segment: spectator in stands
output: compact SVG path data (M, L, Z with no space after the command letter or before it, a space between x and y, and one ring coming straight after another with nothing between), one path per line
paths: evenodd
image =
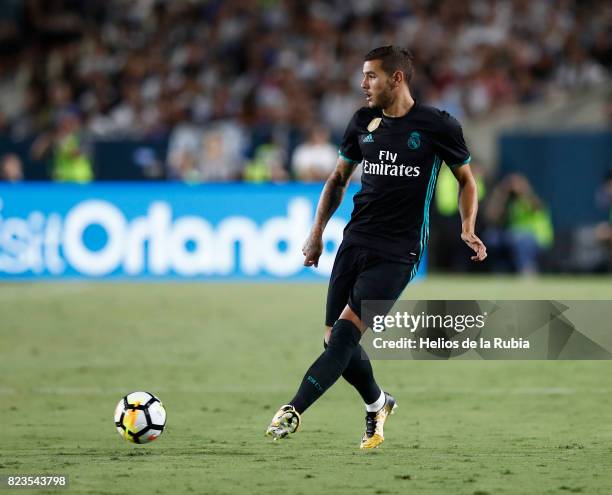
M346 127L346 123L350 121L356 109L362 103L355 92L351 90L350 82L347 78L343 78L333 82L327 87L320 104L322 119L326 126L330 129L334 142L340 142Z
M335 167L338 156L337 151L337 147L330 143L327 130L319 126L313 126L310 131L306 142L297 146L293 153L291 169L294 177L300 180L309 182L326 180Z
M485 213L488 225L483 237L491 253L492 263L495 269L502 269L505 261L503 256L508 256L512 268L519 273L525 275L536 274L539 270L539 257L544 250L552 246L553 238L553 231L551 217L542 200L535 194L526 177L520 174L511 174L501 181L492 192Z
M239 180L242 176L244 165L243 149L246 147L244 133L240 127L231 121L223 121L205 128L187 125L181 126L175 129L171 136L168 154L169 175L172 179L190 182L200 182L205 181L214 182Z
M32 146L33 159L40 160L47 156L51 156L53 180L59 182L71 182L86 183L93 180L93 171L91 161L84 147L81 132L81 124L79 115L75 111L67 110L59 114L57 128L38 137Z
M19 182L23 180L23 170L22 163L17 154L9 153L3 156L0 160L0 181L14 183Z
M585 89L605 82L607 76L604 68L598 64L595 60L590 59L584 49L575 39L571 39L566 48L566 56L558 69L556 77L559 84L563 87L571 89Z
M283 165L284 161L284 156L283 149L278 145L274 143L263 143L256 148L254 158L249 162L244 170L243 179L248 182L283 182L288 180L289 176Z

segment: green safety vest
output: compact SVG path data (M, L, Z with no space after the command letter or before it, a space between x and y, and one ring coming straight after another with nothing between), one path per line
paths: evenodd
M458 183L455 177L449 167L442 167L439 173L435 195L435 201L438 212L445 216L451 216L458 212ZM483 179L479 176L475 176L478 190L478 200L480 201L484 198L485 192L485 187Z
M515 199L509 204L508 220L509 230L516 232L523 232L532 233L535 237L537 242L540 247L551 247L554 238L554 234L550 214L545 208L533 210L529 202L521 199Z
M73 133L63 138L57 147L54 158L53 169L53 179L60 182L74 182L85 183L93 180L93 173L90 160L83 154L79 150L79 140L76 134Z

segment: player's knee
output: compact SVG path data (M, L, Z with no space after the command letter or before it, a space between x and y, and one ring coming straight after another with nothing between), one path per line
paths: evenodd
M343 347L354 347L358 344L361 337L361 332L357 326L352 321L345 319L338 319L335 323L331 331L330 337L327 344L329 348Z
M359 316L353 310L348 304L340 315L340 319L344 319L350 321L358 328L361 333L364 333L367 327L361 320Z
M331 332L333 327L329 326L328 326L325 327L324 341L323 343L325 349L326 348L329 342L330 336L331 336Z

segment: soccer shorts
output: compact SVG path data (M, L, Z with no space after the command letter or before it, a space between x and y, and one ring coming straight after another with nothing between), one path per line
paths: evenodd
M387 311L391 308L411 279L416 271L418 261L415 256L414 262L405 262L395 261L387 255L377 252L360 245L349 243L343 241L340 246L334 262L328 289L326 309L326 326L333 326L347 304L361 318L361 307L362 301L371 300L380 300L389 301ZM370 327L372 322L366 322Z

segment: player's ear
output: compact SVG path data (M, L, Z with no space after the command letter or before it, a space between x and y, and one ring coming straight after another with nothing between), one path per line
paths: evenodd
M404 79L404 75L402 71L400 70L396 70L393 74L392 78L395 85L398 86L402 84Z

